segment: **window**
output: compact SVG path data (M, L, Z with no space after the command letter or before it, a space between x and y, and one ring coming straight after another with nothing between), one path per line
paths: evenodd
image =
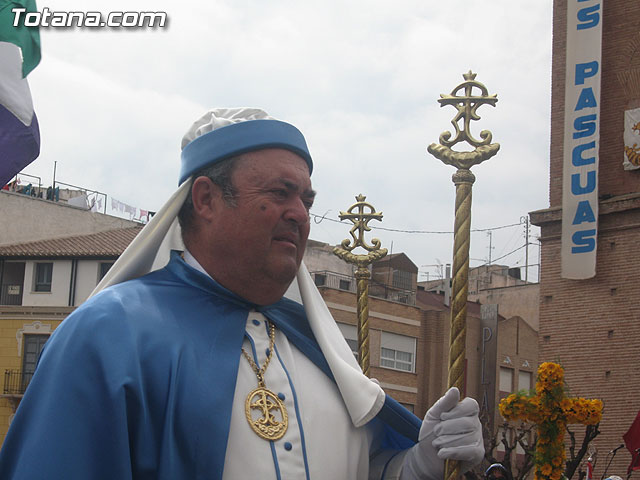
M407 290L411 290L413 286L412 279L413 276L411 272L399 270L393 270L393 275L392 286L398 288Z
M381 332L381 345L380 366L414 373L415 369L415 360L416 342L415 338L388 332Z
M337 323L338 326L342 334L350 348L356 359L358 358L358 351L357 330L356 326L342 323Z
M99 265L98 277L98 281L101 281L112 266L113 266L114 262L101 262Z
M0 293L0 305L22 305L25 270L25 262L17 262L5 261L3 267L0 267Z
M36 364L45 344L49 337L49 335L24 335L24 349L22 375L22 392L26 388L32 377L35 371Z
M413 355L410 353L382 347L381 350L381 366L391 368L393 368L406 371L411 372L413 367Z
M326 283L326 274L316 273L314 275L314 281L316 286L324 286Z
M358 358L358 344L357 340L347 339L345 339L351 350L353 354L356 359Z
M340 279L339 282L339 287L341 290L345 290L349 291L351 287L351 281L349 280Z
M414 413L414 405L412 404L404 403L400 402L401 405L405 408L412 413Z
M35 273L34 292L51 292L52 275L53 263L49 262L47 263L36 263L35 268Z
M391 294L391 299L400 303L409 304L413 301L409 293L399 292L393 292L392 296Z
M530 390L531 388L532 372L520 370L518 376L518 390Z
M500 372L499 389L501 398L507 395L513 391L513 369L504 367L500 367Z

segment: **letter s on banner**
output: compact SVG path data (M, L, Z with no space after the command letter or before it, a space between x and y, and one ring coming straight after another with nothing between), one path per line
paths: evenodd
M576 245L572 247L572 253L586 253L590 252L595 251L596 247L596 237L595 239L596 232L595 228L590 230L578 231L573 234L572 239L574 245Z

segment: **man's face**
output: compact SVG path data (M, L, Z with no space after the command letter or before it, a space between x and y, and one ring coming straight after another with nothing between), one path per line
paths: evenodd
M232 180L235 190L235 206L227 204L220 198L211 227L212 276L227 288L256 303L272 303L278 300L294 278L303 256L309 232L309 213L315 194L312 190L308 166L305 161L294 153L281 149L267 149L244 154L233 171Z
M497 469L493 469L487 476L488 480L505 480L504 473Z

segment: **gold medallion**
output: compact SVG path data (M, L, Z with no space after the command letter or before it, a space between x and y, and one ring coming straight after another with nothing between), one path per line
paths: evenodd
M248 354L244 349L241 349L242 354L246 359L257 377L258 383L258 387L249 394L245 402L245 412L248 423L257 435L266 440L274 441L283 437L288 427L288 418L285 406L278 396L265 387L264 376L273 355L275 340L275 327L272 323L268 321L269 331L269 345L267 357L261 369Z
M271 391L260 386L248 394L245 404L245 410L247 421L256 434L266 440L274 441L283 437L288 427L288 417L285 406L278 396Z

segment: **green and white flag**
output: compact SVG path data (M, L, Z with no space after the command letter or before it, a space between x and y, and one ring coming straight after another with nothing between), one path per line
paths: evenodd
M14 44L20 48L22 53L22 77L24 78L37 66L41 59L40 48L40 39L38 27L28 27L24 25L24 19L27 13L37 12L37 8L35 0L0 0L0 42L6 42ZM20 21L16 22L17 14L11 10L16 9L25 9L25 11L20 17Z

